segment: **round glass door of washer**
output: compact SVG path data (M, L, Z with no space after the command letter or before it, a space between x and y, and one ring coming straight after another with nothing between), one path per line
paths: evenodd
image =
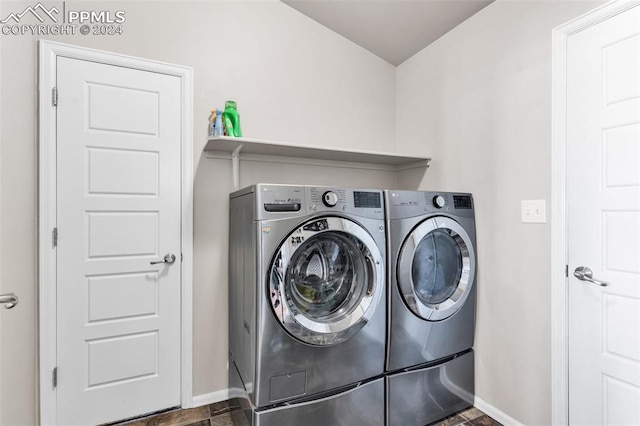
M422 221L405 240L400 251L396 272L399 290L405 303L414 314L426 320L436 321L448 318L461 308L469 295L475 274L475 254L471 239L468 234L460 224L451 218L439 216Z
M384 266L381 254L374 240L366 230L351 220L339 217L323 217L306 222L288 235L275 254L269 273L269 297L274 313L289 334L306 343L317 345L330 345L342 342L356 333L369 321L379 303L384 287Z

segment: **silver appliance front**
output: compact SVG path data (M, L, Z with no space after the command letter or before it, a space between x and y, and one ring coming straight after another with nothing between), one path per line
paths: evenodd
M230 364L230 398L241 408L230 413L232 424L236 426L345 426L359 425L376 426L385 426L385 381L383 377L345 387L309 397L297 399L289 402L260 409L252 404L246 393L241 390L242 382L234 366Z
M351 388L337 393L306 400L294 401L289 404L267 409L252 412L252 425L257 426L352 426L356 425L379 426L385 425L384 377L362 384L356 385Z
M292 230L297 230L312 222L326 220L325 215L307 219L284 219L261 222L271 231L260 236L263 253L274 253L272 260L265 257L259 270L259 275L268 278L267 294L257 300L257 321L261 330L256 336L256 380L254 384L254 405L263 406L317 393L351 384L380 375L384 372L386 310L384 257L383 253L384 241L379 235L361 234L362 229L378 229L381 220L358 217L358 223L342 218L334 218L352 229L348 234L341 234L336 241L336 228L319 232L300 243L285 256L289 259L286 268L284 257L279 262L284 240L289 244L292 238ZM334 256L333 267L321 264L331 258L328 252ZM341 264L350 266L351 271L341 271ZM330 303L312 304L314 298ZM347 278L348 282L336 283L331 279L341 280ZM323 275L329 280L321 285Z
M437 365L423 368L411 369L393 374L386 377L387 395L387 426L423 426L439 420L472 406L474 401L474 356L473 351L469 351Z
M237 369L239 380L255 413L288 406L303 398L308 401L320 399L328 392L382 376L384 369L386 322L385 225L381 191L274 185L256 185L231 194L230 277L230 360ZM284 418L294 411L289 407L273 411ZM293 418L300 419L301 410ZM266 421L260 424L280 424Z
M470 194L436 193L416 191L386 191L386 200L389 260L389 311L387 371L394 371L442 359L470 349L473 345L475 323L476 273L475 228L473 202Z

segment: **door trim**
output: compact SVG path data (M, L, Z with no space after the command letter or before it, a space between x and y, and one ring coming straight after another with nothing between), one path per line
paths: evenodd
M568 343L568 280L566 270L568 264L567 203L567 157L566 118L567 100L566 96L567 84L567 46L569 37L640 4L640 0L614 0L590 11L552 30L552 107L551 218L551 363L551 404L552 424L556 425L569 424Z
M57 393L52 381L52 373L56 365L56 251L53 245L53 230L56 226L56 146L49 141L56 141L56 110L52 102L52 89L56 84L56 60L58 56L150 71L178 77L181 82L181 144L182 165L181 204L181 246L183 255L181 281L181 401L182 408L193 407L192 371L193 333L193 179L193 72L191 68L44 40L39 40L38 100L39 188L38 246L39 314L39 416L40 424L55 424L57 417L56 407Z

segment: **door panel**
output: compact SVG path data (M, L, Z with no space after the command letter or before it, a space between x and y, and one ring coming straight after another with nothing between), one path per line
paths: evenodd
M152 90L147 90L128 87L118 87L107 84L87 83L88 109L88 128L92 130L98 130L131 134L137 134L153 136L157 136L159 131L158 111L159 107L159 92ZM121 102L126 99L126 103Z
M88 191L90 195L118 195L159 196L159 163L158 153L141 151L89 148L87 152L89 157L87 161L89 166ZM120 173L115 174L108 172L115 167Z
M57 215L59 236L57 255L57 294L58 424L95 424L121 419L180 405L180 262L151 264L171 252L180 259L181 224L180 85L178 77L91 62L59 57L57 63L59 101L57 111Z
M88 277L88 321L92 323L102 321L154 315L159 315L158 305L159 277L157 272L150 273L110 274Z
M567 53L567 96L569 277L569 423L574 424L640 424L640 105L640 5L569 37ZM573 270L580 266L590 267L594 278L609 284L602 286L573 277Z
M88 353L87 357L89 361L88 386L90 388L106 384L111 384L158 374L158 355L157 351L158 339L158 330L131 335L119 336L92 340L87 342Z

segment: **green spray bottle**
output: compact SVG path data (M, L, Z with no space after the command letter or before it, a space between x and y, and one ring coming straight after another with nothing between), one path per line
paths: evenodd
M225 109L223 113L223 119L226 135L232 137L242 137L242 133L240 123L240 117L237 111L237 106L235 101L226 101L225 105Z

